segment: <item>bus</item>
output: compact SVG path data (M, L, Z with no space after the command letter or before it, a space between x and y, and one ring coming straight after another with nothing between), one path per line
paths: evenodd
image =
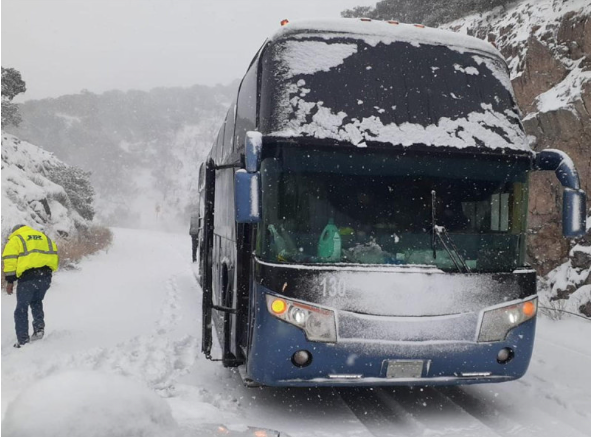
M526 261L529 174L535 171L554 171L563 186L563 234L570 238L584 234L586 198L571 158L557 150L532 151L524 131L505 62L493 45L472 37L417 25L359 19L297 21L285 24L264 43L251 62L204 165L201 279L203 290L203 354L227 367L237 367L246 385L305 386L447 385L501 382L519 378L527 371L533 347L537 310L536 274ZM221 349L213 355L212 345L216 337Z

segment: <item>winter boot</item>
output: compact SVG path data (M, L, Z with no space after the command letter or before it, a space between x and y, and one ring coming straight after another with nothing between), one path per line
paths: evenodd
M34 332L31 337L31 341L41 340L44 336L44 330L42 329L39 330Z
M14 345L14 348L20 348L24 346L24 345L28 343L28 341L27 341L23 343L21 343L17 341Z

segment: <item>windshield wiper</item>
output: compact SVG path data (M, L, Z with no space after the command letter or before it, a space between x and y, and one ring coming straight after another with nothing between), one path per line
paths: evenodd
M444 226L438 226L436 222L436 193L434 189L431 192L432 234L432 242L433 258L436 259L437 257L436 249L437 239L439 239L442 245L458 270L462 273L471 273L470 269L451 238Z

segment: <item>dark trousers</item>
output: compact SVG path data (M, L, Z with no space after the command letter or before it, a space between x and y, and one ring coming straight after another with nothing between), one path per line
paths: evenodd
M45 295L51 284L51 273L47 274L40 273L40 274L29 275L24 279L19 279L16 292L17 302L16 308L14 313L15 323L15 328L18 342L23 344L29 341L28 310L30 306L33 319L33 328L34 332L44 329L45 325L44 321L43 302Z
M198 235L191 235L192 243L192 261L195 262L196 262L197 258L196 257L198 246Z

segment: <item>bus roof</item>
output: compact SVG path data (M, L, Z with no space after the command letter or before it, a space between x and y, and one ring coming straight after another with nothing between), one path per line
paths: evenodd
M270 37L270 41L275 41L288 37L297 37L297 35L313 35L330 40L337 37L348 37L362 40L373 47L380 42L387 44L396 41L407 42L413 44L424 44L444 46L463 52L467 50L483 52L503 59L499 51L491 44L478 38L449 31L412 24L371 20L367 21L350 18L343 18L339 19L309 20L300 20L288 23L279 29Z

